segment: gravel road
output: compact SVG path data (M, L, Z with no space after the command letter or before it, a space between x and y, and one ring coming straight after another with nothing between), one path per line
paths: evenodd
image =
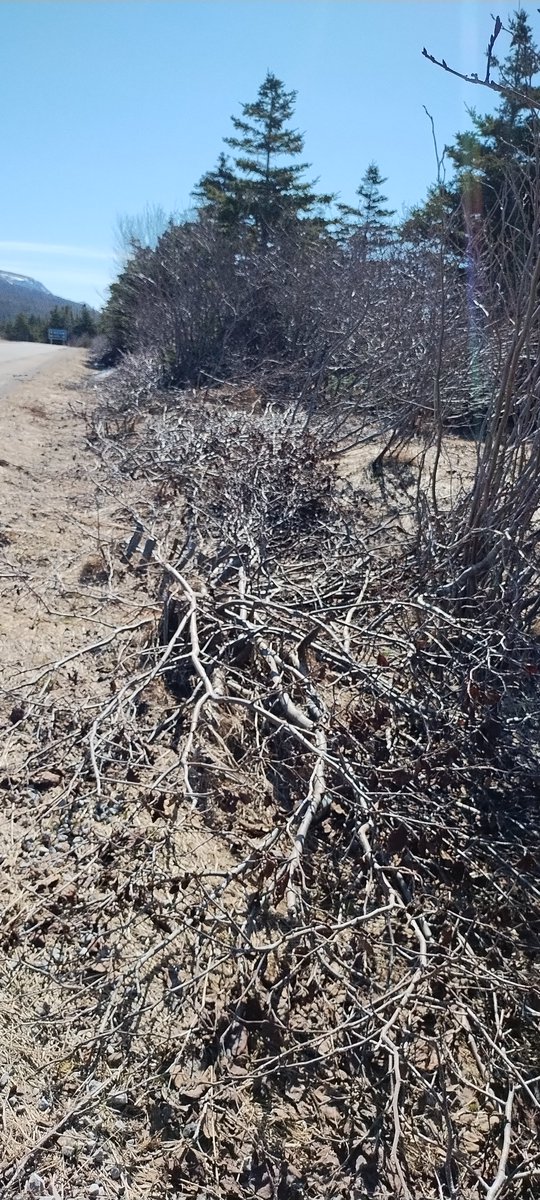
M13 386L31 377L44 366L53 362L66 353L65 346L51 346L39 343L0 341L0 396L9 393Z

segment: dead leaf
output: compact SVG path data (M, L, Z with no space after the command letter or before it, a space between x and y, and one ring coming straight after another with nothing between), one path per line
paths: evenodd
M180 1064L176 1063L170 1068L169 1075L171 1085L178 1089L181 1101L195 1103L204 1097L208 1089L209 1082L205 1081L194 1082L190 1085L185 1083L185 1068Z
M229 1066L229 1075L235 1077L240 1078L245 1077L249 1074L247 1068L233 1061Z
M405 825L401 824L394 829L390 833L387 840L387 853L391 856L401 853L407 845L408 839L408 832Z
M61 783L63 776L63 772L59 769L43 769L30 778L30 782L33 787L40 791L44 791L57 786Z
M231 1028L229 1039L228 1050L232 1058L239 1058L248 1050L248 1035L245 1026L236 1021Z

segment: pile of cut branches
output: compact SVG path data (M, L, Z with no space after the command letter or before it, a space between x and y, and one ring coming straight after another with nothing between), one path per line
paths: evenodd
M22 1004L32 972L43 971L41 1000L23 1002L40 1024L51 1105L48 1136L4 1164L6 1195L17 1195L31 1169L58 1173L58 1143L70 1133L72 1149L64 1177L82 1181L92 1169L108 1195L227 1198L467 1198L509 1196L532 1200L538 1190L538 1088L539 778L538 653L533 639L436 596L420 573L413 524L418 508L404 493L402 513L385 509L374 479L355 489L341 479L326 445L292 415L259 406L224 408L190 391L147 413L123 411L117 438L110 403L96 418L92 438L109 465L116 495L128 479L145 483L147 504L133 516L156 543L150 560L133 556L129 567L158 609L152 636L134 642L131 630L97 652L110 696L74 715L61 664L41 701L42 767L61 744L65 766L57 794L28 815L55 853L78 865L66 898L65 866L47 892L47 914L21 911L10 932L10 987ZM16 736L35 739L38 720L29 707ZM44 709L56 717L44 737Z

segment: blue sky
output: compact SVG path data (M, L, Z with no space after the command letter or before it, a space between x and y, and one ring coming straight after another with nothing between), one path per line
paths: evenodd
M213 165L242 102L252 100L269 68L298 92L296 124L305 134L306 154L321 187L350 203L367 163L374 158L387 178L386 192L398 212L422 198L435 172L431 134L423 104L432 112L441 146L467 125L466 104L489 108L490 96L449 77L421 57L422 45L462 70L482 70L495 0L122 0L4 1L0 5L0 93L2 104L0 219L0 268L33 275L58 294L100 305L115 271L115 227L118 215L139 213L148 205L160 205L169 212L185 211L193 185ZM534 28L538 28L537 4L525 4ZM513 5L498 8L505 20Z

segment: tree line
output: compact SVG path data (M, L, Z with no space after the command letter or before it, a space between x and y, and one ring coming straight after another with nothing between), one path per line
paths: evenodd
M84 304L75 309L69 305L61 306L55 305L46 317L19 312L13 319L0 323L0 336L6 340L47 343L49 328L65 329L68 334L68 342L83 344L89 343L99 332L99 317L88 305Z
M475 303L473 343L482 323L482 310L501 311L504 296L516 287L530 248L536 189L538 120L531 103L538 95L539 53L526 12L518 8L507 23L508 53L499 61L490 56L502 85L498 108L487 117L471 110L471 127L441 154L439 178L423 202L399 222L384 192L385 181L376 162L368 163L351 206L319 191L304 157L304 138L293 125L296 93L269 71L254 101L243 104L215 166L203 175L193 190L193 209L183 218L162 219L148 238L133 226L123 267L110 292L103 322L113 356L141 350L153 352L165 383L177 384L278 363L307 378L334 384L337 374L374 380L381 375L380 339L373 325L374 306L384 307L385 353L393 343L397 357L409 357L411 368L436 353L442 306L455 320L450 342L467 326L469 368L464 373L464 392L475 402L489 384L488 371L479 385L477 363L471 367L470 303ZM479 354L488 336L485 330L477 346Z

